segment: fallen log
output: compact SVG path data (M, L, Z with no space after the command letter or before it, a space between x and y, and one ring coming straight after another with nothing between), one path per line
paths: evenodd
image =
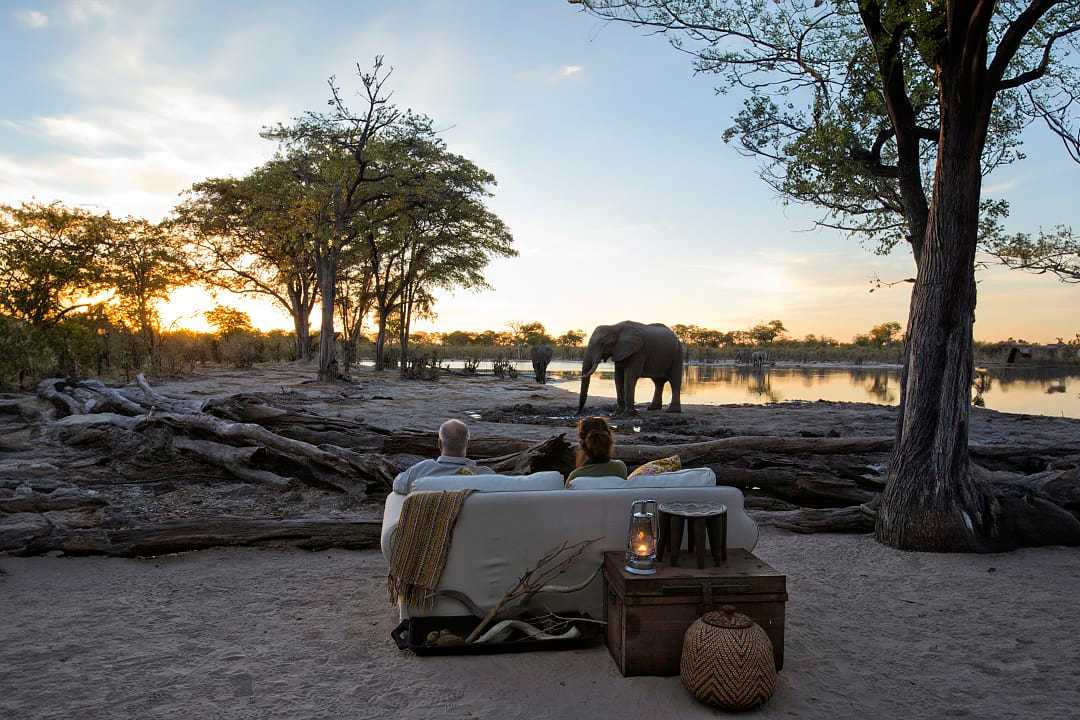
M760 524L776 527L803 534L822 533L866 533L873 532L876 519L876 512L865 505L858 505L841 508L817 509L803 509L783 511L766 511L750 510L749 514Z
M67 380L60 378L48 378L40 382L37 387L37 393L39 397L50 402L64 415L78 415L85 414L86 410L82 404L62 389L67 386Z
M866 503L878 496L880 490L860 487L851 479L835 476L824 467L769 467L750 469L728 466L712 466L719 484L737 487L745 491L754 490L801 506L820 507L841 507Z
M500 473L507 474L528 474L536 472L555 470L567 475L575 466L575 457L573 448L562 433L542 442L533 444L521 451L484 460L483 464Z
M39 513L68 510L77 508L106 506L108 502L95 491L71 487L62 487L49 492L37 492L28 485L22 485L11 497L0 497L0 513Z
M357 451L384 452L384 433L358 422L341 418L322 416L259 394L243 393L220 398L210 399L202 404L201 411L219 418L235 422L258 424L282 436L303 441L315 445L333 445Z
M163 411L183 414L196 411L195 407L190 403L183 400L164 397L152 388L142 372L135 376L137 384L141 391L143 398L143 403L150 412L163 410Z
M113 412L121 414L134 416L144 414L146 410L135 401L131 400L117 391L107 387L99 380L90 379L80 381L76 384L77 388L88 390L99 397L90 399L84 406L87 413L106 412Z
M168 521L151 525L114 529L109 528L75 529L52 527L50 531L32 538L22 547L14 550L15 555L35 555L58 550L69 555L104 555L122 557L145 557L217 547L260 545L288 546L312 550L339 548L358 550L378 548L381 532L381 518L367 514L350 514L337 516L310 516L281 519L260 519L226 516ZM24 524L29 528L34 522L28 519Z
M191 454L209 464L223 468L239 479L254 483L282 487L288 486L293 480L275 473L255 467L255 456L262 450L257 447L236 447L206 440L202 440L176 435L172 440L173 447Z
M352 465L336 455L305 442L283 437L255 424L228 422L209 415L163 413L135 418L108 414L64 418L54 423L57 431L76 426L83 430L96 425L111 425L136 433L161 428L169 430L174 438L186 436L197 440L208 439L221 445L245 448L259 448L259 452L252 453L246 459L253 469L267 471L285 477L292 477L306 484L352 494L363 494L368 480L381 484L384 479L365 475L365 468ZM179 449L194 451L200 458L233 472L241 458L237 453L225 453L218 458L203 445L181 440Z

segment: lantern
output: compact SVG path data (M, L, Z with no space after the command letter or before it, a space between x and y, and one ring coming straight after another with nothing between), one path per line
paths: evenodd
M625 568L628 572L636 574L652 574L656 572L654 565L656 558L657 530L657 504L655 500L637 500L632 504L629 526Z

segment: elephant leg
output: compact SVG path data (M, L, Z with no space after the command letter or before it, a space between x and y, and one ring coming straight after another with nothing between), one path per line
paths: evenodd
M625 394L624 385L626 372L624 367L616 364L614 376L614 380L616 388L617 400L617 413L622 413L625 409Z
M632 371L628 371L625 375L625 386L623 394L625 401L625 412L630 415L636 415L635 402L635 394L636 384L639 378L638 374Z
M662 399L663 389L665 381L662 379L655 379L653 380L655 388L653 398L647 410L653 411L660 410L662 406Z
M666 412L677 413L681 413L681 393L682 371L682 365L680 361L669 377L668 381L671 387L671 400Z

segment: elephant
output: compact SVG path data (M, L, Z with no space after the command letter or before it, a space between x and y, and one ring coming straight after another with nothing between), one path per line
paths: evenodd
M583 360L578 414L582 412L586 404L590 379L601 361L614 360L618 413L635 414L634 395L637 381L643 377L652 379L656 388L648 410L661 409L664 382L671 384L671 400L667 412L682 412L680 399L683 365L683 352L681 344L673 331L663 324L646 324L630 321L625 321L614 325L603 325L596 327L590 337Z
M754 351L751 355L751 364L756 367L768 364L768 353L765 351Z
M547 367L553 356L554 350L552 346L547 344L531 345L530 352L530 356L536 381L541 384L546 384L546 375Z

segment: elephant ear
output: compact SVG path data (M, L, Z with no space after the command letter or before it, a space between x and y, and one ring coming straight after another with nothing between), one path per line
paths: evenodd
M644 338L639 330L632 328L626 328L621 331L614 347L612 354L612 359L617 362L621 362L627 359L635 353L642 349L644 342Z

